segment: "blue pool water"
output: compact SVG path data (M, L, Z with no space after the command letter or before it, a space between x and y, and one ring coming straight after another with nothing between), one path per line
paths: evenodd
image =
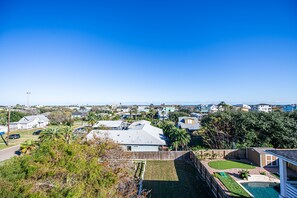
M246 183L242 183L243 186L256 198L278 198L279 196L279 185L278 183L266 182L248 182Z

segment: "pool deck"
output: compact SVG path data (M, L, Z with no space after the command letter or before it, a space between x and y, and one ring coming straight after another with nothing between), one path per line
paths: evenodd
M275 182L279 183L280 182L278 178L274 175L272 174L278 172L278 168L270 168L269 170L266 168L262 168L257 166L256 165L254 169L248 169L250 176L248 180L244 180L240 178L239 172L240 170L241 172L242 168L235 168L223 170L219 170L211 168L208 164L210 161L214 161L212 160L204 160L200 162L206 167L208 171L212 174L215 172L225 172L227 173L236 181L240 183L243 182L251 181L266 182ZM241 160L241 162L250 163L249 161L245 160ZM266 174L267 175L262 175L259 173L263 173L264 171Z

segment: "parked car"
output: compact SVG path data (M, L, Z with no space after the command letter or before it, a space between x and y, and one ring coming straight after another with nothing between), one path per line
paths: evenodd
M20 138L20 134L11 134L10 136L9 134L9 139L19 139Z
M42 130L39 130L35 131L31 134L34 135L41 135L39 134L43 131Z

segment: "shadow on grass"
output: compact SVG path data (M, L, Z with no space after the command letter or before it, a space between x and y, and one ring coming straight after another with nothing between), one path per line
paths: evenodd
M198 172L197 171L192 164L185 161L184 156L181 158L173 161L177 177L177 181L150 180L144 180L144 189L151 190L148 197L155 198L189 198L193 197L206 198L210 197L208 192L205 188L202 182L198 176ZM169 172L173 170L169 168L164 172L160 172L154 169L154 172L166 175L167 170ZM168 162L171 163L173 162Z

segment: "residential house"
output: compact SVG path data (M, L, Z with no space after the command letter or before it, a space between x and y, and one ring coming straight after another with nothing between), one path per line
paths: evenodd
M203 105L201 104L197 106L197 110L202 113L209 113L209 109L207 105Z
M27 129L38 128L42 128L46 127L49 123L49 119L43 115L41 113L40 115L26 116L22 118L22 119L17 122L13 123L11 123L11 128L14 129Z
M164 107L158 110L158 118L164 120L162 119L167 119L169 118L169 114L170 112L174 112L175 111L175 107L171 106L167 106L169 107Z
M120 120L112 121L114 120L100 120L102 121L98 121L93 127L94 129L98 128L96 129L102 128L110 130L122 130L124 126L124 122Z
M278 157L279 161L279 165L280 185L280 193L279 197L282 198L296 198L297 196L297 182L295 181L289 181L287 175L288 169L287 164L292 164L297 167L297 150L267 150L266 152L271 155Z
M182 129L186 129L188 132L192 132L197 130L201 127L197 117L179 117L178 120L178 127Z
M82 118L83 117L83 113L78 111L74 111L76 112L73 112L71 117L74 119L77 118Z
M253 111L264 112L271 112L272 110L272 106L268 104L256 104L258 105L253 105L252 108Z
M251 106L250 106L246 104L236 104L238 105L234 105L234 108L237 110L243 111L247 112L251 110Z
M148 106L138 106L137 112L138 110L139 113L143 112L148 113L150 109L149 108Z
M213 104L210 104L206 107L208 108L208 112L210 113L214 113L218 111L219 109L217 105Z
M199 120L203 119L201 118L206 114L196 113L191 113L190 115L191 117L195 117Z
M7 130L7 126L3 125L0 125L0 132L5 132L6 134Z
M273 150L273 148L258 148L250 147L252 148L247 148L246 153L247 153L247 157L250 161L259 166L262 168L265 167L277 167L278 165L278 158L270 154L266 153L266 150Z
M284 105L282 106L282 110L285 112L292 112L297 110L297 104L293 104L289 105Z
M158 151L164 146L166 146L166 138L163 133L162 129L152 126L151 126L149 122L136 122L138 123L133 123L129 126L127 130L92 130L87 136L88 141L97 137L99 138L110 139L117 143L121 145L124 150L129 151Z

